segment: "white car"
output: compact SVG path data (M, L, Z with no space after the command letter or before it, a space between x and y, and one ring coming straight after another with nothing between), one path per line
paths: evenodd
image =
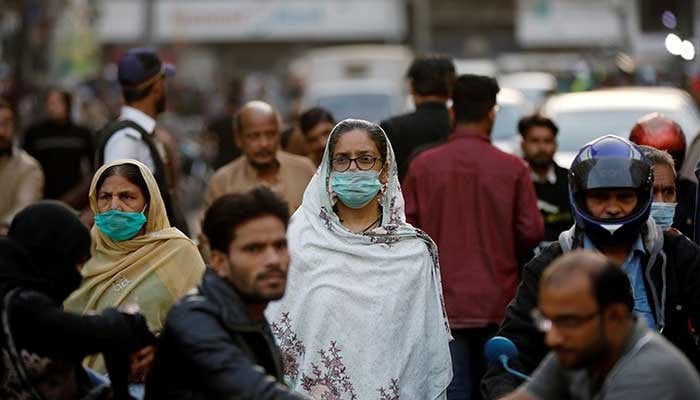
M520 119L525 116L530 114L534 111L534 107L520 91L510 88L503 87L499 92L497 96L497 100L498 110L496 114L496 118L492 129L491 138L494 145L503 151L516 155L520 155L520 138L517 126Z
M683 90L665 87L623 87L554 95L542 105L541 114L553 119L560 129L557 137L558 149L554 160L563 167L568 168L579 149L588 142L605 135L612 134L627 138L636 121L641 117L652 112L659 112L680 124L686 136L687 143L691 143L700 129L700 116L692 98Z

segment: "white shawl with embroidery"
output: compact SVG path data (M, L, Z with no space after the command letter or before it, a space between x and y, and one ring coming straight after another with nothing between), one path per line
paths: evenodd
M284 357L286 382L292 387L317 399L400 400L445 399L445 390L453 377L448 343L450 336L443 304L437 252L433 241L425 234L406 223L393 150L388 145L389 180L382 196L383 212L381 226L363 234L352 233L341 224L332 207L329 189L330 157L327 150L322 163L305 192L301 206L292 217L288 232L291 261L285 297L269 305L266 314Z

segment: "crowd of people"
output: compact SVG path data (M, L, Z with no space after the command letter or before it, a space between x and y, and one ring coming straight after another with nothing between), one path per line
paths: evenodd
M117 69L125 103L119 116L95 134L70 122L71 94L55 88L46 96L47 120L33 125L17 141L12 104L0 102L0 320L0 398L13 400L116 399L314 399L318 400L479 399L700 399L700 249L693 241L696 184L678 177L686 150L685 136L677 123L658 113L646 116L630 129L629 139L605 134L582 147L568 170L554 163L558 130L555 122L539 114L524 117L519 123L522 158L499 150L490 141L500 87L493 77L458 75L450 58L435 56L416 58L406 74L417 109L377 124L359 119L336 121L329 111L314 107L300 115L297 128L285 137L281 117L274 106L254 99L215 124L230 134L202 199L201 233L194 238L177 198L173 147L156 120L166 106L166 79L176 71L150 49L132 49L121 58ZM495 335L507 338L519 348L519 357L504 362L488 362L482 354L487 341Z

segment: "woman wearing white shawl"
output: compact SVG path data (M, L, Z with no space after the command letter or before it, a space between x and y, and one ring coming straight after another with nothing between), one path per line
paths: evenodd
M331 131L322 163L306 189L301 207L292 217L288 232L291 261L285 298L269 305L266 314L283 353L287 383L292 387L317 399L402 400L444 399L446 389L452 378L451 362L448 344L450 336L443 305L437 252L434 244L428 236L405 222L404 204L398 181L393 151L379 125L359 120L344 120Z

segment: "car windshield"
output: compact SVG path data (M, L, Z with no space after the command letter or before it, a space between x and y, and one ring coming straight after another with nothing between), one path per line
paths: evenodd
M577 151L585 144L597 138L607 134L612 134L627 138L631 129L639 118L647 114L659 110L653 109L638 109L634 110L600 110L565 112L553 114L553 118L559 128L559 134L557 139L559 151ZM676 121L682 126L687 136L696 134L698 126L694 124L692 117L684 114L689 110L670 111L664 111L663 114Z
M377 123L391 116L392 112L391 105L391 99L389 95L381 94L352 94L348 95L339 95L319 97L317 101L318 106L329 110L336 120L342 120L348 118L358 118L363 119Z
M492 140L501 140L510 138L518 133L517 128L518 121L523 115L521 110L516 104L499 104L499 109L496 116L491 136Z

